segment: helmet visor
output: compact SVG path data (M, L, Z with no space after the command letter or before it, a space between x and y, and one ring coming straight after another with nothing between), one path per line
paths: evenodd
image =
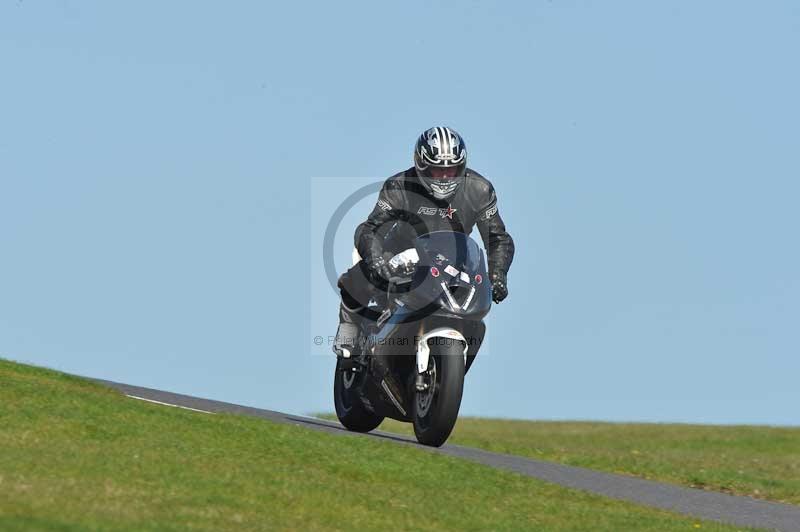
M451 180L457 177L458 170L458 166L431 166L428 171L430 177L437 180L441 180L446 181Z
M451 182L462 176L463 172L463 165L441 166L435 166L431 165L425 170L426 177L439 182Z

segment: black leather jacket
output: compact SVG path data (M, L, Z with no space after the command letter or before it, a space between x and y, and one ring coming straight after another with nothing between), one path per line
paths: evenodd
M390 177L385 181L376 204L366 221L359 225L355 233L355 245L362 258L381 256L384 250L386 234L391 230L396 240L404 242L395 252L409 247L414 237L434 231L449 230L470 234L476 223L487 250L490 273L497 271L507 273L514 256L514 244L498 212L496 195L492 184L480 174L468 168L464 180L451 197L445 200L435 200L420 181L414 167Z

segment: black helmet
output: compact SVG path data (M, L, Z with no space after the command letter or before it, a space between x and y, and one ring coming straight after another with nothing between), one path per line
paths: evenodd
M432 127L421 134L416 143L414 154L414 162L417 173L422 183L433 195L437 199L445 199L454 194L459 184L463 181L466 170L466 163L467 155L465 143L458 133L447 127Z

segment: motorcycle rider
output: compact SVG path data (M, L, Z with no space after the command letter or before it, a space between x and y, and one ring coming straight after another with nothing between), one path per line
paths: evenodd
M360 321L372 313L367 307L369 300L387 286L388 279L394 274L384 254L390 252L396 253L410 247L415 237L432 231L447 230L470 234L476 224L487 250L489 275L492 285L492 296L495 303L503 301L508 295L507 274L514 256L514 244L499 214L495 189L487 179L467 166L467 150L462 137L451 128L439 126L428 129L419 136L414 149L414 166L387 179L384 183L375 206L366 220L355 231L355 246L362 260L340 277L338 283L341 292L340 321L333 347L336 356L348 358L359 349Z

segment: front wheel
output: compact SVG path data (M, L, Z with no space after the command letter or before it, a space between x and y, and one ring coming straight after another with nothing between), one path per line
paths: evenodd
M341 359L338 359L334 379L334 399L336 414L341 424L349 430L357 432L368 432L376 428L385 418L367 409L360 397L358 390L362 381L366 376L365 371L344 371L340 369Z
M449 339L435 338L438 342L431 346L428 370L425 377L427 389L423 391L415 390L415 397L413 406L414 414L413 419L416 438L421 444L437 447L443 445L449 436L457 420L463 389L465 366L462 342Z

